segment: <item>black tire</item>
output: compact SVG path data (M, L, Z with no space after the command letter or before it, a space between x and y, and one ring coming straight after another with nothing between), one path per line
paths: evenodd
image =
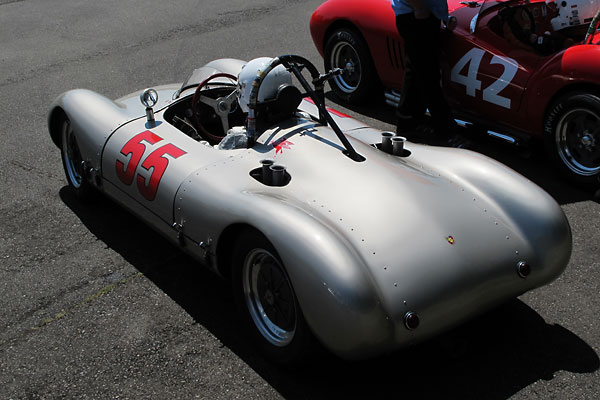
M307 325L299 305L293 288L280 258L271 243L257 231L249 230L241 235L234 249L232 268L233 289L237 307L242 317L246 329L265 355L274 362L289 366L299 366L304 364L314 352L315 340Z
M70 121L65 117L60 125L61 155L63 166L68 183L78 199L84 202L89 202L94 198L95 191L93 187L86 178L84 163L80 151L79 146Z
M544 131L544 138L546 153L550 159L567 179L576 184L589 188L595 188L599 186L600 170L600 97L594 94L582 92L573 92L562 97L551 107L545 122Z
M359 104L366 102L380 90L380 85L369 49L362 36L352 29L339 29L327 38L324 49L324 66L326 71L336 68L342 68L344 72L329 81L330 87L337 96L348 103Z

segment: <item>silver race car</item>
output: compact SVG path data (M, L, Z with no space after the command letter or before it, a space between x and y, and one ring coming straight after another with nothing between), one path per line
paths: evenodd
M381 132L324 105L323 83L341 71L334 70L322 75L307 59L293 55L250 60L219 59L195 70L183 84L150 88L113 101L89 90L76 89L62 94L51 107L48 120L51 138L60 149L68 183L82 201L103 192L218 274L230 280L248 330L268 357L283 363L301 362L318 342L343 359L367 358L425 340L528 290L547 284L561 274L569 260L572 243L569 224L559 205L535 184L494 160L471 151L414 144L388 132Z

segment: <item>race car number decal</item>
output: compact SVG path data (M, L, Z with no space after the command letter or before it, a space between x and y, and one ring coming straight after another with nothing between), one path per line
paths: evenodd
M466 87L466 93L470 96L475 97L477 90L481 90L481 81L477 79L479 68L485 51L478 48L473 48L464 55L451 70L451 80ZM511 99L498 94L509 85L516 74L518 70L519 65L516 60L506 57L502 57L494 55L491 60L490 64L501 64L504 68L502 75L494 82L483 90L483 100L505 108L511 109ZM464 69L467 64L469 64L467 75L462 75L460 72Z
M150 173L149 179L137 173L137 186L140 193L143 197L150 201L154 200L162 177L170 161L164 156L168 155L175 159L187 153L171 143L167 143L156 149L149 154L141 164L142 168ZM150 131L145 131L138 134L128 141L119 152L126 157L131 156L126 164L120 160L116 160L116 171L118 178L125 184L130 186L133 182L137 168L143 156L146 146L143 142L153 145L163 140L161 137Z

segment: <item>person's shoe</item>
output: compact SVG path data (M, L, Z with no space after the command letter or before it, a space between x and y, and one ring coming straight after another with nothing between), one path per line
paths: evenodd
M448 146L451 147L471 150L474 148L474 144L472 141L465 137L459 134L453 134L447 141Z
M434 128L434 135L438 138L436 141L438 145L446 147L451 147L465 149L474 149L474 143L463 134L466 132L465 128L452 121L450 123Z
M403 136L416 132L420 122L417 118L403 115L396 111L397 124L396 122L396 134Z

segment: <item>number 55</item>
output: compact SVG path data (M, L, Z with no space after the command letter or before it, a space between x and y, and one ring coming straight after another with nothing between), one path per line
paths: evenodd
M176 159L187 153L169 142L168 143L150 153L142 163L142 168L148 171L152 170L150 177L148 181L143 176L137 175L137 184L140 194L145 198L150 201L154 200L160 182L169 162L163 155L167 154ZM141 142L144 141L152 145L158 143L164 139L150 131L145 131L135 136L124 145L120 152L125 157L132 156L126 166L121 160L116 160L116 172L121 182L127 185L131 185L133 181L135 173L147 146Z

